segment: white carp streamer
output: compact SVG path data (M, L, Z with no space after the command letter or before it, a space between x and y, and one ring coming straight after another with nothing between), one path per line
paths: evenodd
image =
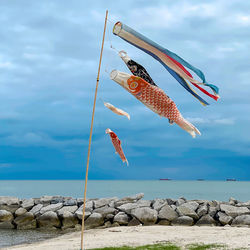
M121 109L117 108L113 105L107 102L104 102L104 106L111 110L113 112L117 114L118 115L126 116L128 119L129 121L130 119L130 115L126 112Z

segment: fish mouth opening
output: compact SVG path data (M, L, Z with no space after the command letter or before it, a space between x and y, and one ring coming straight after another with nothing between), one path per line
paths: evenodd
M105 131L106 134L109 134L111 131L108 127Z
M122 28L122 24L119 20L117 23L116 22L113 28L113 34L118 35L120 32Z
M118 71L116 70L112 70L110 74L110 79L113 80L117 77L118 73Z

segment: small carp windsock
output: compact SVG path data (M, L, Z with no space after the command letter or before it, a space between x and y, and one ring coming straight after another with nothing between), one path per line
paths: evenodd
M107 128L105 132L110 135L111 140L114 147L116 151L116 153L118 153L123 162L126 162L128 166L128 162L123 151L121 146L121 142L118 137L111 129Z
M145 81L141 78L122 72L114 70L110 74L110 78L119 84L140 101L154 112L161 116L169 119L173 121L177 124L183 129L190 133L193 138L197 134L201 134L197 128L185 119L184 119L173 101L167 96L163 90L156 86L154 86Z
M119 55L125 63L133 75L141 77L143 79L152 85L157 86L152 79L144 67L133 60L129 57L125 51L121 51L120 50Z
M128 119L129 121L130 119L130 115L126 112L121 109L117 108L113 105L109 103L105 102L104 101L104 106L106 107L118 115L126 116Z

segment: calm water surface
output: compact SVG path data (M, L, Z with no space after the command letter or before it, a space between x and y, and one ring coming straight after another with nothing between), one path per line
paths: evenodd
M227 201L231 196L239 200L244 201L250 200L250 182L243 182L235 181L237 182L215 181L160 181L156 180L148 181L141 181L121 180L123 181L89 180L88 185L87 194L88 198L113 197L123 197L143 192L145 194L144 199L167 198L175 198L184 197L188 199L202 199ZM57 195L77 197L83 197L84 182L79 180L48 180L36 180L34 181L0 181L0 196L15 196L21 198L39 197L45 195Z

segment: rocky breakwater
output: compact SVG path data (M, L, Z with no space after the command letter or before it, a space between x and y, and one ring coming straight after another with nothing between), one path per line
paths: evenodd
M144 194L137 194L137 195L120 199L116 198L87 199L86 203L85 222L86 228L121 226L150 225L156 224L163 225L178 225L189 226L196 225L201 226L205 225L218 226L250 226L250 201L246 202L241 202L232 198L227 202L200 200L186 200L185 198L171 199L142 200ZM44 196L40 198L20 199L13 197L0 197L0 229L18 229L18 230L39 228L44 229L63 229L73 228L78 229L81 227L83 199L76 199L71 197L51 196Z

